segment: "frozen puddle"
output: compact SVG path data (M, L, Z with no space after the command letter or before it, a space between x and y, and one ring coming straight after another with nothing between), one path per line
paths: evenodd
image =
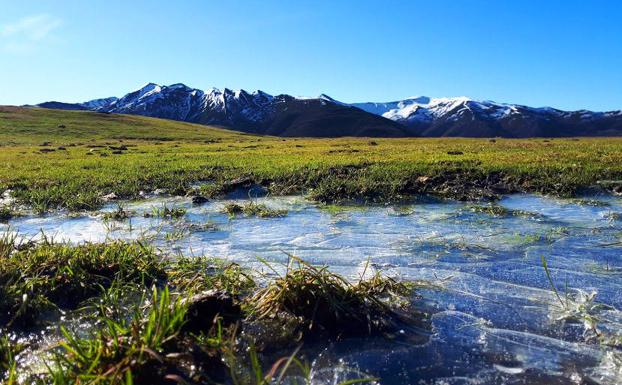
M314 380L318 384L335 383L348 378L348 374L325 370L339 362L383 379L382 383L454 385L471 384L622 384L622 266L622 198L602 197L578 200L566 200L527 195L505 197L498 205L506 209L495 212L479 209L471 204L453 202L431 203L402 206L342 207L321 207L296 197L258 199L272 208L288 209L288 215L281 218L230 218L221 212L226 201L213 201L196 207L183 198L158 198L126 204L125 209L135 212L135 217L123 222L104 221L99 214L71 217L59 215L21 217L10 222L10 227L26 238L37 238L42 232L58 241L80 242L146 238L159 248L175 253L222 257L259 270L265 268L257 257L274 262L287 262L289 252L315 264L326 264L339 273L355 278L367 260L388 274L438 283L441 289L423 291L416 304L433 314L431 321L432 335L425 344L411 343L409 338L350 340L310 349ZM165 205L188 209L184 217L174 220L144 217L144 213ZM542 263L542 257L546 258L551 277L557 288L559 297L553 292ZM111 205L102 211L113 211L117 205Z

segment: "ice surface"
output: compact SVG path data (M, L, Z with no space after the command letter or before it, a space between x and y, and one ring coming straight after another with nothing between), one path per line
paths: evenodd
M126 204L126 209L136 212L131 221L105 223L99 213L72 217L62 214L18 217L0 228L17 230L24 238L39 237L41 231L55 239L76 242L145 238L161 249L189 255L205 255L226 258L260 270L265 268L258 258L285 264L290 253L316 264L327 264L335 271L355 279L368 259L375 269L384 270L386 274L436 283L438 287L421 290L415 304L432 314L431 335L427 344L412 336L418 332L407 330L403 336L392 340L381 338L342 341L328 346L307 346L316 385L354 378L362 372L381 377L383 383L418 384L621 384L622 354L619 349L603 346L586 327L583 315L593 317L602 336L611 341L622 336L622 223L613 213L622 213L622 198L609 196L577 200L568 200L529 195L513 195L500 200L499 205L520 214L496 216L474 210L468 203L446 202L400 206L336 207L324 208L298 197L259 198L257 202L289 211L287 216L280 218L230 218L221 211L226 201L213 201L194 207L189 199L160 197ZM179 220L145 218L143 214L163 205L184 207L189 211ZM542 264L542 257L546 258L553 283L564 303L555 296ZM114 203L103 210L115 210Z

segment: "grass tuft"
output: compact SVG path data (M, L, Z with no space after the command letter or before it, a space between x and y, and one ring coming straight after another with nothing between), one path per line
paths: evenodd
M0 205L0 223L6 223L10 220L20 215L19 214L14 208L13 208L7 205Z
M122 204L118 204L115 210L110 212L106 212L102 214L102 219L105 221L123 221L128 219L132 217L135 213L132 211L126 209Z
M34 323L39 315L46 311L58 308L74 308L86 299L96 294L100 286L108 288L116 278L126 282L145 283L153 282L163 275L162 267L154 250L139 243L131 243L117 242L105 244L86 244L79 246L71 246L67 244L53 244L47 242L37 247L14 251L0 263L0 324L12 324L16 321L24 326Z
M138 384L154 384L163 383L166 372L165 358L163 354L178 335L184 323L186 308L179 298L173 299L167 289L159 290L154 288L151 298L145 300L147 310L143 313L140 306L135 309L129 321L107 319L104 328L89 337L81 337L63 328L64 340L61 344L61 349L55 356L56 363L49 374L56 382L67 383L86 383L127 384L128 380Z
M219 291L223 291L236 296L247 293L255 287L255 283L251 276L237 264L211 258L202 257L190 258L183 257L169 264L167 271L168 283L180 291L187 292L201 292L214 289Z
M298 319L303 333L326 333L334 335L350 335L373 334L390 331L396 328L398 317L396 311L409 303L408 298L412 293L413 287L390 278L377 275L370 279L362 280L353 284L342 277L329 271L327 267L314 267L293 256L286 274L269 283L267 287L257 292L247 301L257 319L272 319L283 315Z
M231 217L235 217L241 215L249 217L270 218L279 217L283 217L287 215L287 210L272 209L263 204L256 203L252 201L250 201L241 205L237 203L229 203L225 205L223 210Z
M186 208L180 207L170 207L165 204L160 207L153 207L151 212L148 212L143 215L147 218L152 217L170 219L178 219L184 216L187 212Z

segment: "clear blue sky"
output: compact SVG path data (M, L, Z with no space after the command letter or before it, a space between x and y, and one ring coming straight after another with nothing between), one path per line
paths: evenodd
M82 101L98 97L119 96L148 82L167 84L182 82L195 88L223 87L311 96L325 93L344 102L387 101L416 95L461 96L567 109L585 108L599 110L622 109L622 1L523 0L381 1L268 1L94 1L28 1L0 0L0 104L25 104L49 100Z

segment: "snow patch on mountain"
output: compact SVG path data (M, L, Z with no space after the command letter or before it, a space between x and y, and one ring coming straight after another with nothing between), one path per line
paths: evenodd
M542 113L557 114L561 111L550 108L544 108L540 109L517 105L501 103L490 101L479 101L464 97L442 98L432 98L424 96L407 98L403 100L383 103L355 103L350 105L366 111L395 121L408 123L419 122L429 122L441 119L456 121L467 116L472 120L476 117L492 120L508 118L514 115L520 115L522 111L529 110L534 113Z
M272 95L260 90L252 91L211 88L205 91L189 87L181 83L165 86L149 82L142 87L121 97L97 99L82 103L47 102L38 105L45 108L77 109L116 113L133 114L205 124L221 125L246 132L295 135L299 132L314 136L338 136L343 130L344 124L349 126L350 133L364 132L379 136L385 134L395 136L477 136L484 137L497 136L520 137L538 136L611 135L621 130L622 111L594 112L585 110L575 111L563 111L548 107L535 108L516 104L499 103L488 100L474 100L467 97L435 98L424 96L415 96L396 101L379 103L371 102L346 104L325 94L314 97L296 97L285 94Z
M81 103L79 104L86 108L92 110L97 110L101 108L105 107L117 101L119 99L115 97L111 97L107 98L103 98L91 100L87 102Z

